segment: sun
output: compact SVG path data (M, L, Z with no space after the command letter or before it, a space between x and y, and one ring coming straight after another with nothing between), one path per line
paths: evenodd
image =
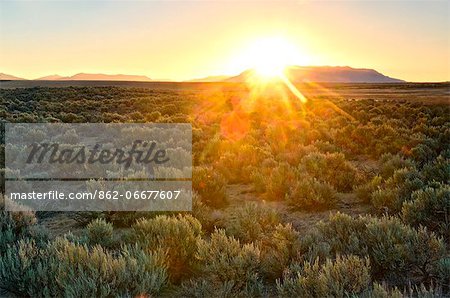
M284 70L290 63L289 59L293 56L294 50L295 52L293 45L286 40L280 37L270 37L262 39L256 41L253 46L253 54L252 61L254 71L255 70L256 74L264 78L273 78L281 76L283 74Z
M286 67L297 65L308 65L312 63L312 57L305 51L303 43L299 44L297 39L284 34L277 34L273 35L265 35L251 37L247 36L242 39L239 46L235 46L233 51L229 53L228 59L224 59L223 70L222 72L231 75L235 75L247 70L253 70L253 77L258 80L266 81L278 78L284 74Z
M282 64L276 63L271 63L274 61L263 61L265 62L259 64L254 67L256 74L260 77L268 79L276 78L282 75L283 75L284 70L287 66Z
M284 36L268 36L252 40L248 40L247 45L240 53L235 61L235 65L241 69L244 67L252 69L259 78L265 79L273 79L282 76L286 67L290 65L293 65L304 62L304 57L298 46Z

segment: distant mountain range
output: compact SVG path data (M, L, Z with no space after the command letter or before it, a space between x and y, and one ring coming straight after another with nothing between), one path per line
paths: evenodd
M346 66L343 67L339 66L334 67L330 66L290 66L285 69L285 74L291 82L299 83L300 82L318 82L341 83L395 83L404 82L403 80L392 78L384 75L372 69L363 69L353 68ZM191 80L187 82L244 82L257 75L254 69L249 69L236 76L212 76L201 79Z
M334 67L326 66L316 67L294 66L286 67L285 73L286 77L292 82L296 83L305 82L349 83L395 83L404 82L403 80L392 78L384 75L372 69L362 69L347 67ZM247 70L236 76L228 78L226 81L231 82L243 82L255 75L255 70Z
M34 80L62 81L152 81L151 79L145 76L141 75L129 75L119 74L115 75L103 74L97 74L79 73L72 76L66 77L58 75L52 75L41 77ZM6 74L0 73L0 80L25 80L25 79Z
M20 78L15 76L2 73L0 73L0 80L26 80L22 78Z
M342 83L394 83L405 82L402 80L383 75L374 69L364 69L338 66L334 67L330 66L291 66L286 68L285 74L291 81L296 83L303 82L319 82ZM64 77L57 75L52 75L39 78L35 80L65 81L153 81L149 78L141 75L127 75L119 74L117 75L80 73L69 77ZM187 82L244 82L255 75L255 70L249 69L236 76L211 76L203 78L186 81ZM0 74L0 80L23 80L25 79L1 73Z
M141 75L132 75L116 74L118 75L100 74L79 73L69 77L64 77L57 75L55 75L39 78L36 80L74 80L79 81L83 80L90 81L151 81L151 79L145 76Z

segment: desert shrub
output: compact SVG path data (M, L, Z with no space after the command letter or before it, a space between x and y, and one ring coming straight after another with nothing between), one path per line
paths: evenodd
M400 198L398 189L382 188L383 189L378 189L373 192L371 196L371 202L376 209L380 213L394 213L399 210L400 210L403 203L403 200Z
M321 153L312 153L302 158L299 168L301 172L306 172L321 181L329 183L339 191L349 191L353 189L353 187L359 183L360 177L357 169L352 164L347 161L342 153L329 153L325 154Z
M86 226L90 223L96 220L104 220L109 223L111 223L115 227L125 228L129 228L133 224L139 219L145 217L154 217L155 212L147 211L75 211L68 214L71 218L78 222L80 226Z
M428 163L423 167L422 174L425 181L430 182L432 181L444 183L450 183L450 158L445 158L441 155L432 162Z
M227 282L232 287L231 291L236 292L242 291L250 286L254 286L260 284L260 249L252 243L242 245L236 238L227 236L223 230L216 230L211 236L209 240L199 240L198 250L196 255L199 265L200 278L202 278L213 284L224 286Z
M285 269L293 260L297 259L299 244L299 233L289 224L286 225L278 224L273 232L265 235L262 239L257 242L261 252L261 269L263 277L271 281L282 277L282 274Z
M194 257L197 250L197 244L202 234L202 230L200 222L190 215L180 215L171 217L169 216L161 215L151 219L143 219L136 222L132 227L134 236L140 247L147 251L152 251L155 249L160 248L167 251L167 260L168 270L171 281L178 282L183 278L191 275L194 269L195 261Z
M74 220L78 222L79 225L84 226L88 225L91 222L97 219L106 217L106 212L94 211L73 211L75 212L71 212L69 216Z
M282 200L288 192L291 185L295 182L297 173L295 168L286 163L280 163L279 165L271 169L271 171L267 174L262 176L262 182L265 186L265 197L269 200L275 201L276 200Z
M387 154L383 154L379 160L380 166L379 172L382 178L386 179L392 176L396 170L404 168L410 168L414 167L414 165L412 161L408 160L397 154L398 155L393 155L389 153L385 153Z
M445 257L447 258L442 258L438 263L436 269L436 273L438 280L439 285L443 288L444 291L450 291L450 257Z
M306 261L312 262L317 259L324 261L328 258L335 258L335 249L333 252L331 246L328 240L326 240L321 232L319 232L317 228L313 227L306 234L302 235L298 244L297 245L297 253L296 257L299 263ZM363 255L363 253L360 254Z
M403 288L403 293L400 297L405 297L409 298L416 297L425 298L444 297L448 297L447 293L444 293L441 286L437 285L433 283L427 284L422 283L418 284L409 284ZM393 293L395 294L399 292L399 291L391 290L387 289L387 293L390 294L394 291ZM390 297L392 296L387 296Z
M297 166L300 162L303 157L313 152L317 152L319 150L313 145L305 145L301 143L293 143L289 148L285 148L282 152L277 152L276 157L277 161L282 162L286 162L291 165L293 166Z
M104 219L96 219L87 225L86 230L86 234L89 244L92 245L98 244L104 247L110 247L113 243L113 227L111 223L107 223Z
M224 145L222 149L224 152L220 156L215 166L228 181L232 183L245 183L250 181L251 173L251 168L255 166L259 166L263 160L267 157L268 153L263 150L259 147L246 143L240 142Z
M235 287L235 281L213 282L209 280L200 278L201 279L194 279L182 284L182 285L177 294L181 297L196 297L200 298L207 297L218 297L229 298L240 297L244 298L251 297L268 297L267 291L264 287L264 284L256 278L254 280L247 282L244 287Z
M312 263L307 261L301 266L294 264L287 273L283 281L278 281L277 286L278 294L283 297L346 297L360 294L368 290L371 281L370 274L370 263L368 259L362 259L356 256L346 256L342 257L338 256L335 261L327 260L325 264L321 265L317 259Z
M244 242L250 242L255 241L274 230L280 222L279 216L275 210L269 206L264 205L253 202L246 202L243 206L239 206L228 212L222 222L226 232Z
M343 254L352 254L362 256L367 255L370 259L373 276L380 278L390 277L394 276L405 279L409 276L416 275L427 279L431 276L431 272L436 263L442 256L445 250L443 242L433 233L421 228L417 230L402 223L400 219L392 217L379 218L368 216L361 216L356 219L344 214L338 213L331 216L327 222L321 222L318 226L318 233L313 242L309 240L308 245L327 243L330 255Z
M388 273L398 277L405 278L416 276L420 277L424 280L429 280L431 277L431 273L436 265L437 260L445 253L445 248L441 239L436 237L435 233L430 233L426 229L422 228L415 230L396 221L385 219L378 221L372 221L368 226L366 245L369 249L369 255L375 268L374 276L382 276Z
M376 175L378 176L373 177L370 181L365 184L358 186L355 190L356 194L360 200L361 199L364 202L371 202L372 198L372 194L381 186L383 181L381 177L382 176Z
M208 206L203 203L200 197L197 193L194 192L192 199L192 216L198 220L201 224L204 231L211 232L213 231L216 221L212 214L213 210Z
M336 153L341 151L341 149L337 146L327 141L322 141L320 140L313 143L314 147L316 147L320 152L327 153Z
M404 296L401 291L397 288L389 289L385 284L373 283L372 289L364 295L362 295L362 297L375 298L403 298Z
M327 209L335 205L337 191L328 183L320 181L307 175L302 175L291 188L286 196L286 200L289 205L297 209L304 210L320 210Z
M263 193L266 192L266 188L270 181L270 177L274 169L278 168L278 163L275 159L271 158L267 158L257 167L251 168L250 179L253 184L254 188L257 192Z
M450 186L446 185L440 184L438 188L434 188L428 187L423 190L418 190L412 194L412 200L403 204L402 211L402 217L405 222L416 227L420 225L426 226L429 229L445 237L450 242Z
M9 244L13 244L17 242L22 239L39 236L39 231L35 227L36 221L35 213L30 211L16 212L11 212L0 210L0 255L6 248ZM37 238L45 238L45 234L43 236Z
M195 167L193 172L192 179L192 185L193 189L201 196L202 202L211 207L218 208L225 206L227 203L227 199L225 189L226 183L225 178L211 167Z
M74 244L65 239L59 238L52 242L45 248L38 248L33 242L21 241L17 245L9 246L4 255L0 257L0 286L22 296L25 295L33 297L99 297L122 296L154 295L160 292L167 284L167 274L164 262L164 255L160 252L147 253L135 248L125 249L116 256L97 245L90 249L86 246Z
M423 165L432 161L436 156L437 155L433 148L432 144L428 144L424 143L426 144L419 144L413 148L411 150L411 156L416 163L422 165Z
M420 173L413 169L402 168L404 169L395 170L393 175L380 187L376 191L372 193L372 197L371 201L376 210L380 211L384 211L392 214L401 211L402 206L405 201L411 200L411 194L415 191L424 187L424 183Z

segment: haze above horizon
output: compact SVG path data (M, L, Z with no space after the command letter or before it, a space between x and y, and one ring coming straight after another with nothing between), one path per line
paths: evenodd
M450 81L449 1L326 1L314 2L310 1L244 2L223 0L219 1L185 1L181 2L161 1L132 2L128 1L66 1L58 2L32 1L0 1L0 48L1 72L29 79L55 74L69 76L78 73L92 73L144 75L156 80L163 79L179 81L217 75L235 75L247 69L260 66L262 70L278 67L282 64L297 65L347 65L357 68L371 68L391 77L400 78L409 81Z

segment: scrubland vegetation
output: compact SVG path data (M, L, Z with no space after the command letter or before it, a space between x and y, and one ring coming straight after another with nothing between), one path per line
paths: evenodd
M37 297L41 296L100 297L114 296L249 297L360 297L445 296L450 294L450 115L448 103L428 103L424 101L390 99L387 92L384 100L373 100L368 96L356 99L311 97L305 105L286 92L257 92L232 84L163 89L96 87L39 88L0 90L2 122L191 122L193 127L193 187L195 192L192 212L172 213L119 212L58 214L78 221L61 235L45 228L44 222L59 218L54 213L34 212L0 213L0 287L13 295Z

